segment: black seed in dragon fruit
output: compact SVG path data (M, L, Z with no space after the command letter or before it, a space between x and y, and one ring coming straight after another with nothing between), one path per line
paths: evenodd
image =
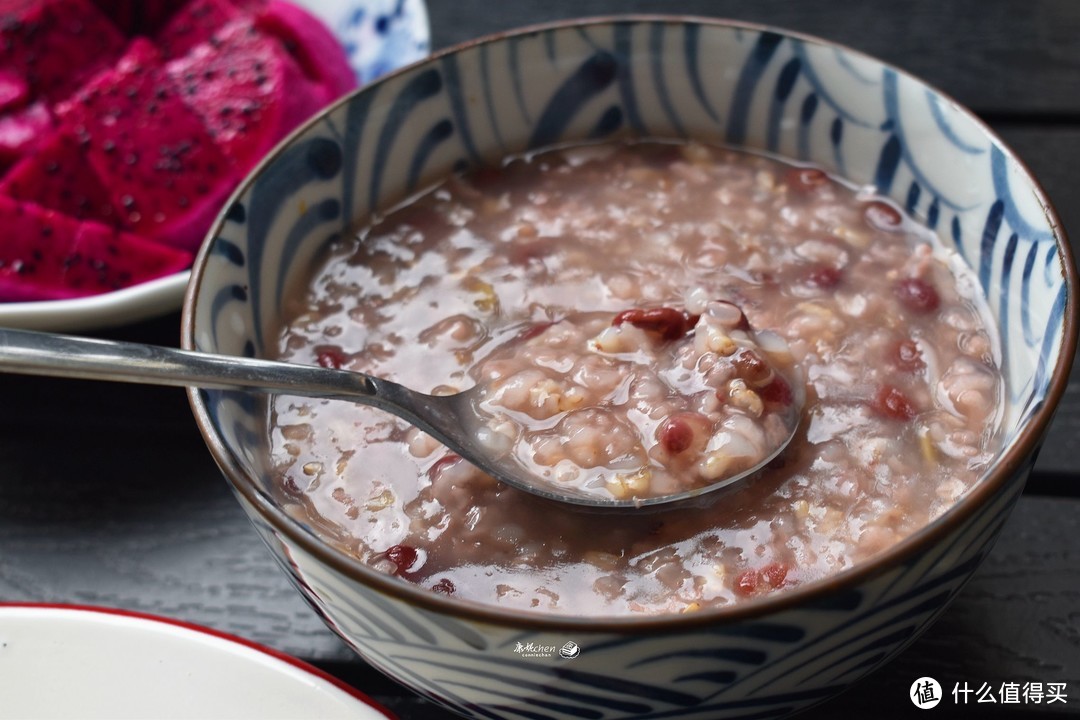
M181 271L190 264L191 254L158 244L95 222L80 221L59 212L0 196L0 227L4 227L5 241L0 246L0 297L18 301L54 300L107 292Z
M0 182L0 194L26 202L33 202L47 208L57 210L78 219L98 220L111 225L118 225L118 214L113 208L109 192L87 161L85 148L68 128L49 136L29 155L16 164Z
M110 199L122 226L154 240L188 250L197 246L238 179L234 166L209 135L200 118L180 100L177 88L160 67L160 56L150 42L137 38L116 66L99 74L72 98L57 109L62 122L84 146L87 161L109 192Z

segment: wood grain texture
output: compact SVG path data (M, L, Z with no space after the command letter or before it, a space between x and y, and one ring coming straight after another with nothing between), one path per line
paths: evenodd
M977 111L1012 117L1018 114L1074 116L1080 113L1080 17L1075 0L1030 0L1022 3L1005 0L895 0L891 2L838 3L833 0L679 0L602 0L489 2L485 0L430 0L429 5L435 49L483 35L538 22L617 13L660 13L719 17L764 24L815 35L879 57L935 85Z
M370 671L312 613L273 562L195 438L170 443L169 462L160 462L162 443L142 442L146 449L119 454L115 445L104 440L109 430L92 433L99 443L79 446L75 452L57 454L43 442L23 449L47 460L38 474L0 477L0 598L9 601L69 602L113 606L174 617L238 634L316 663L359 686L409 719L447 716ZM997 546L957 600L929 632L884 669L832 705L845 710L884 697L903 699L907 686L920 675L931 675L950 688L953 682L1069 682L1069 696L1080 702L1080 500L1024 497L1006 525ZM152 398L154 406L168 408L182 397ZM10 458L11 446L0 443L0 456ZM80 466L112 471L77 473Z

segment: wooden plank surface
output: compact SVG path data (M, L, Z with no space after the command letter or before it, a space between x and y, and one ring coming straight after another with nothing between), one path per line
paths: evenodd
M1064 118L1080 115L1080 17L1075 0L893 0L889 2L837 2L833 0L616 0L515 0L506 3L483 0L430 0L429 5L435 48L528 24L569 18L624 13L655 13L710 16L772 25L821 37L872 54L926 80L977 111L1005 117L1027 114Z
M161 426L139 430L134 424L112 430L133 442L129 445L112 444L106 431L91 434L98 447L76 445L75 451L58 454L48 438L36 443L25 437L22 452L40 457L39 472L0 476L0 598L11 601L71 602L120 607L174 617L238 634L319 664L390 704L400 703L411 711L404 718L447 717L372 673L310 612L261 544L196 438L154 439ZM1023 497L990 556L952 606L923 638L868 682L871 691L852 692L837 708L878 696L902 699L901 691L917 677L929 674L950 687L953 682L1068 682L1074 710L1080 701L1080 499ZM146 407L173 408L178 397L148 396ZM74 428L60 423L60 437ZM11 457L11 446L1 445L4 457Z

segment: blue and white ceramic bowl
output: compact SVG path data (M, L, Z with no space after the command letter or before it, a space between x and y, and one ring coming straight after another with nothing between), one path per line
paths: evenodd
M1077 278L1068 245L1044 193L1015 155L965 109L900 70L828 42L756 26L705 20L628 18L564 23L481 40L436 55L360 90L296 134L246 181L200 253L186 300L183 345L201 350L260 357L271 343L286 294L301 280L325 243L368 215L459 169L532 148L620 134L694 138L764 150L818 164L859 184L873 184L931 226L973 265L999 324L1008 383L1007 446L980 484L940 519L875 559L831 578L745 604L677 616L604 618L549 617L454 601L371 570L328 546L274 502L269 491L263 414L252 397L233 392L195 392L190 399L207 442L255 526L293 581L330 626L370 663L416 691L463 714L483 717L702 718L781 716L829 697L891 659L939 614L985 557L1018 496L1067 379L1077 339Z

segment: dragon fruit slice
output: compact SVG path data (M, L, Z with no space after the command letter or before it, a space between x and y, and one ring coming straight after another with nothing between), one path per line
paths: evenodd
M112 206L109 193L87 161L84 148L68 128L46 138L35 151L16 164L0 183L0 194L62 212L78 219L91 219L114 225L118 224L118 215Z
M218 31L231 22L249 16L246 11L230 0L190 0L171 19L168 23L156 36L156 43L165 58L169 59L181 57L199 44L207 41Z
M113 23L89 0L6 0L0 7L0 67L18 72L37 96L55 102L67 97L96 72L114 61L123 51L126 39Z
M201 119L179 99L177 89L159 65L160 56L148 40L136 39L115 67L100 73L70 101L57 107L60 118L86 148L86 158L107 189L123 226L148 238L187 250L196 247L239 178L233 166L207 133Z
M280 0L0 0L0 222L6 230L0 241L0 301L45 300L96 294L183 270L240 177L280 139L324 105L353 88L357 82L337 41L318 19Z
M181 88L181 96L191 109L200 114L216 143L245 171L279 140L324 104L322 92L305 79L298 66L275 40L257 32L249 19L241 19L228 25L209 42L199 45L183 57L169 63L165 70Z
M30 301L60 299L107 292L178 272L189 266L191 257L189 253L153 243L94 222L79 221L57 212L29 203L22 203L0 196L0 226L5 227L5 242L0 245L0 301Z
M355 73L348 63L346 55L342 52L326 52L327 48L339 48L339 42L324 23L301 8L290 3L270 0L263 11L256 16L256 26L259 31L277 38L297 62L307 77L322 89L323 94L322 105L328 104L356 87L357 81Z

